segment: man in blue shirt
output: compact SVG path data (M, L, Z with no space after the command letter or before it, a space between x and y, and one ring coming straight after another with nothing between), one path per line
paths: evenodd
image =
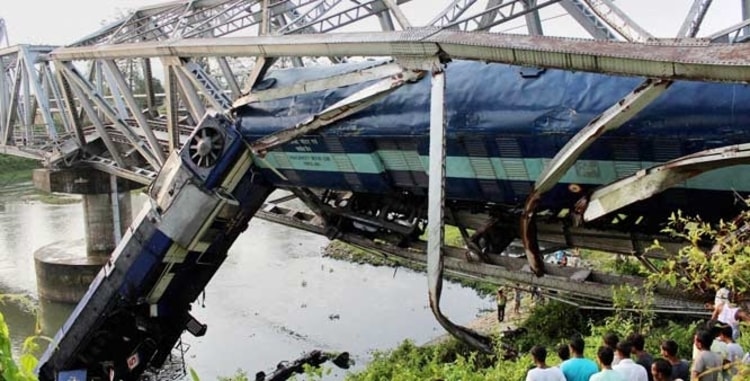
M589 379L592 375L597 373L599 370L595 362L589 359L583 357L585 342L580 336L575 336L570 339L569 346L571 354L570 359L561 364L561 369L567 381L589 381Z

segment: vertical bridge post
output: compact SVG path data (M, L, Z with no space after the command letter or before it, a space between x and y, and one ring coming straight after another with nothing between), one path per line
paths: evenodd
M439 303L442 289L442 276L444 264L442 254L442 249L444 238L444 204L446 167L445 162L446 157L445 90L445 72L440 62L435 62L431 74L430 135L429 151L428 218L427 269L430 307L437 321L453 336L484 352L491 353L492 347L489 338L467 328L455 324L442 314Z

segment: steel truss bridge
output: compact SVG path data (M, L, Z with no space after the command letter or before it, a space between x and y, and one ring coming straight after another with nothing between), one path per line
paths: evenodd
M431 298L439 316L439 280L443 271L489 280L539 286L583 307L603 308L609 305L612 285L627 283L640 285L643 280L572 268L543 268L538 241L549 247L581 246L634 256L651 269L657 254L644 252L653 237L542 223L530 229L537 199L557 182L597 135L620 126L651 102L675 80L746 82L750 79L750 49L743 43L750 35L750 0L738 1L737 8L745 20L702 38L695 38L713 1L696 0L688 7L678 34L669 38L656 38L610 0L455 0L446 2L397 0L177 0L140 9L67 47L19 45L0 49L0 153L40 160L48 169L85 166L146 185L154 179L170 153L185 145L198 120L210 109L229 114L235 108L256 102L381 79L380 84L318 116L315 122L290 128L252 144L255 152L262 153L365 108L395 83L392 78L426 72L432 74L432 96L430 156L444 160L429 160L429 240L406 248L346 232L336 238L379 252L427 264ZM528 198L520 229L527 258L474 258L470 240L465 249L443 245L443 222L459 226L463 232L485 228L492 217L481 213L454 213L444 207L445 149L443 124L445 83L444 65L450 58L641 77L648 79L576 135L548 164ZM579 211L583 220L590 221L696 174L723 164L748 163L748 146L701 153L610 184L592 196L602 208ZM393 62L355 75L345 74L280 88L264 89L261 82L272 67L328 65L373 57L391 57ZM311 211L292 210L284 205L288 198L268 202L259 217L321 234L330 233L315 193L301 187L290 191L311 206ZM590 38L545 37L545 20L539 15L552 10L563 12L589 34ZM659 310L694 313L700 306L662 291L655 297ZM513 25L522 25L528 34L497 33ZM642 186L657 179L664 184L656 189ZM429 12L433 14L427 23L412 22Z

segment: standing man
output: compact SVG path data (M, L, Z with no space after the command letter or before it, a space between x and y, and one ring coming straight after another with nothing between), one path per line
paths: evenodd
M650 366L648 371L642 366L634 362L631 358L631 349L632 347L630 342L626 340L627 341L622 341L617 344L616 349L617 354L621 359L619 363L612 368L623 376L623 377L629 381L648 381L648 374L650 374Z
M673 378L688 381L690 378L690 370L688 362L677 357L678 350L679 348L677 343L673 340L666 340L662 342L660 347L662 356L672 365L672 373Z
M632 346L632 353L636 358L635 362L640 365L646 370L648 381L653 381L653 377L651 374L651 367L653 360L652 356L644 350L645 344L645 339L643 335L639 333L633 333L628 337L628 341L630 341Z
M608 331L610 332L605 333L603 337L603 344L601 345L608 347L612 350L614 354L614 358L611 365L614 366L619 363L620 359L616 351L616 347L619 342L619 338L617 334L612 331Z
M597 359L602 369L600 372L591 376L590 381L627 381L624 376L612 369L612 362L614 358L614 351L609 346L601 346L598 351L597 355Z
M738 371L737 366L742 360L745 354L741 346L734 341L732 337L733 331L732 327L728 325L721 326L721 330L718 339L726 344L727 348L727 357L725 365L725 369L723 375L725 381L729 381Z
M711 332L701 328L695 335L695 344L698 350L691 373L691 380L706 381L715 381L719 380L723 364L720 355L709 350L714 339L714 337Z
M569 346L572 358L562 363L560 367L567 381L589 381L590 377L598 372L598 368L595 362L589 359L583 357L585 342L580 336L575 336L570 339Z
M562 363L570 359L570 353L569 346L565 344L560 344L557 348L557 353ZM561 364L557 367L561 367L562 364Z
M733 330L733 334L732 338L736 340L739 338L740 332L739 328L741 321L750 322L750 315L739 307L740 306L730 304L729 302L723 302L712 306L709 302L708 307L713 309L712 320L718 320L718 321L731 326Z
M522 292L519 284L516 284L516 287L514 291L514 313L517 315L521 314L520 313L521 302L522 296Z
M532 289L531 293L533 302L534 300L535 305L538 305L543 303L543 298L541 289L537 286L532 286Z
M546 358L547 352L545 347L537 345L532 348L531 353L534 362L536 366L528 371L525 381L566 381L565 377L559 367L548 367L546 363Z
M503 322L504 320L506 304L507 304L507 297L505 296L502 288L498 288L496 296L497 304L497 314L498 322Z
M673 377L672 372L672 366L667 360L663 359L656 359L652 364L650 373L651 373L655 381L690 381L679 378Z

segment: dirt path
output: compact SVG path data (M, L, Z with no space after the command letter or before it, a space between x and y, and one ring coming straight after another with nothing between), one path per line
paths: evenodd
M503 322L498 322L496 311L486 313L480 316L466 325L468 328L487 335L496 335L500 332L509 329L517 329L528 316L530 309L533 308L533 303L525 297L521 305L520 313L517 314L512 311L512 303L506 306L505 318ZM451 338L451 334L445 333L423 344L426 346L439 344Z

